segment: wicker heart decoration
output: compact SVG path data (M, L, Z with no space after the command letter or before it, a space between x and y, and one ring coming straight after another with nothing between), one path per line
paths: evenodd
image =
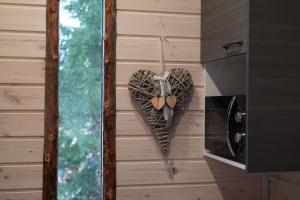
M149 123L160 148L163 154L167 156L169 152L170 137L169 130L172 124L174 116L180 112L184 107L189 97L192 93L193 83L191 75L187 70L180 68L174 68L165 73L163 78L148 70L140 70L136 72L130 77L128 89L139 110L143 113L146 119Z

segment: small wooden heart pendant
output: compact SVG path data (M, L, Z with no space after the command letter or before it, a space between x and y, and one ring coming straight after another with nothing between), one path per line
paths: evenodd
M153 97L151 101L153 106L156 110L160 110L164 107L165 103L165 98L163 97Z
M177 100L176 101L176 96L172 95L170 97L169 95L166 99L166 102L169 107L173 109L175 107Z

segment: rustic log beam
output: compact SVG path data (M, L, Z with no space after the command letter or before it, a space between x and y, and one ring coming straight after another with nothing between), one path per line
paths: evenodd
M44 134L45 134L43 162L43 200L57 200L57 156L58 148L57 150L58 134L58 69L59 61L58 57L59 51L58 47L59 41L59 25L58 27L59 19L59 4L58 0L47 0L47 4L46 17L47 22L46 57L45 90L45 127Z
M104 57L105 61L104 68L104 103L103 124L104 130L103 134L104 142L104 154L103 158L104 166L103 165L104 171L103 173L104 175L103 185L104 197L105 200L116 200L116 85L115 87L116 81L115 82L116 72L116 0L105 0L105 24Z

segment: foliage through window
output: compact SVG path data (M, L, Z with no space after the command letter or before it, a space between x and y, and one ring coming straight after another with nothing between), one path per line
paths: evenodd
M59 52L60 56L59 67L59 127L58 150L58 200L102 200L102 137L103 73L103 30L103 4L102 0L60 0L59 31Z

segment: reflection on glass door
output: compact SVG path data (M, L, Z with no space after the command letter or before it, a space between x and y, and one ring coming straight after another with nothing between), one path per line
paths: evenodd
M102 31L103 23L103 4L102 0L60 0L59 31L59 52L60 56L59 69L59 128L58 151L58 200L102 200L102 124L103 62L103 46L102 39L103 35Z

